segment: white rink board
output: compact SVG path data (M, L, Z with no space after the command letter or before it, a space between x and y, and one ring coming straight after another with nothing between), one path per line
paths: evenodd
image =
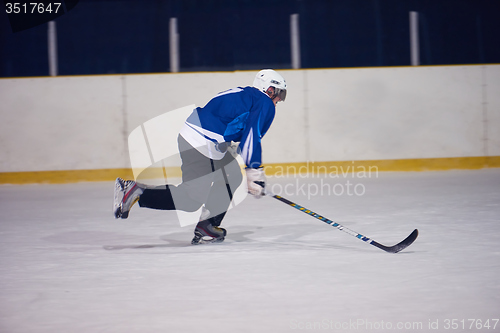
M481 67L440 67L438 68L388 68L364 70L308 71L311 128L309 132L311 154L314 161L360 160L449 157L483 156L483 138L481 78Z
M278 105L275 121L264 139L264 163L323 161L487 156L500 156L500 86L500 65L481 66L452 66L295 70L281 70L289 85L287 101ZM0 172L125 168L130 167L127 144L127 137L134 128L159 115L192 104L202 106L217 93L233 87L251 85L256 71L231 72L93 76L43 78L0 79ZM184 119L176 119L180 124Z
M486 87L485 93L486 99L485 103L487 133L488 139L487 144L488 154L491 156L500 156L500 66L490 66L483 68L485 77Z
M118 76L98 76L94 77L71 77L16 79L0 79L0 172L113 168L123 167L127 160L123 150L125 139L123 131L122 90L122 78Z

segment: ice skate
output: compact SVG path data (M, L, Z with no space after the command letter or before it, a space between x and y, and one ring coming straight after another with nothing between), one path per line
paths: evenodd
M126 219L132 206L139 200L140 196L143 192L143 188L140 187L135 181L129 180L124 180L118 177L115 182L114 197L114 203L113 210L115 218L119 218Z
M209 220L200 221L197 225L194 232L195 235L191 242L193 245L211 243L219 243L224 241L227 231L223 228L218 227L212 225L209 218Z

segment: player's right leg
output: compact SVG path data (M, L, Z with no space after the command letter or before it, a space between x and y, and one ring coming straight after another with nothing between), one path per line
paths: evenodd
M178 186L170 185L164 185L153 187L143 185L131 180L124 180L118 177L115 182L113 211L116 218L120 218L124 219L128 218L130 210L137 201L140 207L161 210L174 210L178 209L188 212L193 212L199 209L202 204L192 199L187 192L185 183Z

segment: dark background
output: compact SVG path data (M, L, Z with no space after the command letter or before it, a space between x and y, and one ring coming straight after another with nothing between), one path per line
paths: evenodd
M500 63L500 0L250 0L127 0L104 1L80 0L75 7L55 20L57 24L59 75L169 72L169 17L177 17L180 40L180 71L228 71L244 69L277 68L290 68L290 14L299 13L302 68L386 66L410 66L409 11L419 12L420 59L421 65L434 65ZM37 76L48 76L47 23L14 34L5 10L0 13L0 77Z

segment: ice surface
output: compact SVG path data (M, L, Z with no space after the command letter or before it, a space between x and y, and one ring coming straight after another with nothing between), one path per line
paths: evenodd
M413 173L383 173L367 178L304 177L270 178L274 191L285 190L283 196L386 245L393 245L405 238L413 229L418 228L421 234L412 246L397 254L389 254L335 229L272 198L248 199L228 213L223 225L229 232L223 244L191 246L192 226L180 228L174 212L156 211L134 207L128 220L114 220L112 212L113 182L48 185L0 186L0 332L12 333L43 332L214 332L373 331L426 332L449 331L483 331L469 326L489 322L491 332L500 313L500 169ZM445 330L452 323L457 330ZM352 185L349 196L347 181ZM358 195L353 191L357 183Z

